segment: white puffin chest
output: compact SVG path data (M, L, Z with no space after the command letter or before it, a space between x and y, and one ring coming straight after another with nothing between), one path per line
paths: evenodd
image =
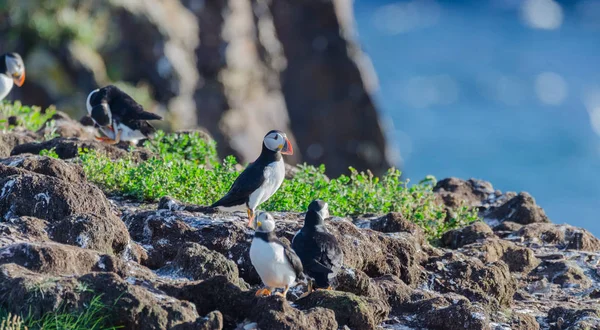
M11 90L13 86L13 80L8 76L4 74L0 74L0 100L2 100L8 95Z
M294 270L285 256L284 247L276 243L267 242L259 238L254 238L250 248L250 258L252 263L264 284L269 287L274 288L282 288L286 286L290 286L295 283L296 275Z
M250 195L248 204L251 209L255 210L257 206L269 199L279 188L284 180L285 174L285 164L282 157L279 161L276 161L266 166L263 173L265 179L261 186L255 191Z

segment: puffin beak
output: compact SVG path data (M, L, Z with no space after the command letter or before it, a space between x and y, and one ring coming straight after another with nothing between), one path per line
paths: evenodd
M290 139L285 138L285 143L281 151L282 154L288 155L292 155L293 153L293 148L291 142L288 140Z
M20 87L22 86L25 80L25 71L23 71L23 73L21 75L17 74L13 75L13 80L16 85Z
M113 132L114 132L114 129L112 125L108 125L107 128Z

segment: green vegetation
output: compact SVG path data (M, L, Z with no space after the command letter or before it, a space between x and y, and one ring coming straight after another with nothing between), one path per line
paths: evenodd
M120 194L140 200L155 201L163 196L168 195L182 201L202 205L209 205L226 193L238 174L236 168L237 162L231 155L219 164L214 142L207 142L197 134L168 134L158 133L156 140L145 143L147 147L157 154L157 157L144 162L138 163L131 159L111 160L104 155L93 152L81 153L82 164L89 180L98 184L111 193ZM400 180L400 171L391 169L379 179L368 172L359 172L351 168L351 174L332 179L325 177L325 166L316 167L303 165L293 179L285 181L279 191L259 208L269 211L294 211L303 212L312 200L319 198L328 202L332 215L341 216L398 211L422 227L432 240L438 239L446 230L466 225L478 219L475 211L463 206L451 211L451 216L447 216L445 208L437 203L432 190L435 183L435 178L429 177L417 184L411 185Z
M19 126L34 132L40 129L46 125L52 125L52 123L48 122L56 112L55 108L51 107L42 111L41 107L31 106L33 107L22 105L19 101L13 102L15 103L0 102L0 129L6 129L11 130ZM11 122L11 116L17 122Z
M119 329L123 327L112 326L109 320L111 306L106 306L101 300L101 295L97 295L86 305L84 310L80 313L66 312L62 307L56 311L45 314L40 319L35 319L30 316L25 317L10 314L0 310L0 330L20 330L24 329L35 330L37 329L44 330L106 330Z

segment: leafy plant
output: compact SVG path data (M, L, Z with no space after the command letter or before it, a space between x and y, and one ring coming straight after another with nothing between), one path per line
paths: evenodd
M51 107L42 111L41 107L22 105L18 100L13 103L5 102L0 102L0 127L2 126L6 129L11 130L19 126L31 131L36 131L43 127L47 124L52 125L49 121L56 112L55 108Z
M324 166L300 165L300 171L290 180L286 180L276 194L260 207L268 211L292 211L303 212L312 200L319 198L329 202L331 215L343 216L373 213L402 212L407 218L421 226L432 240L440 237L442 233L450 229L463 226L477 220L476 211L461 206L448 214L443 205L436 201L433 191L435 184L435 178L429 177L417 184L410 185L400 179L401 172L396 169L391 169L379 179L370 172L360 172L350 167L350 175L345 175L332 179L327 178ZM136 163L131 159L111 160L105 155L94 152L82 153L80 157L87 177L111 193L124 195L140 200L155 201L163 196L168 195L185 202L203 205L209 205L225 194L238 175L235 157L229 156L222 163L218 163L214 142L207 142L198 136L158 133L155 141L147 142L146 146L156 153L157 157L141 163Z

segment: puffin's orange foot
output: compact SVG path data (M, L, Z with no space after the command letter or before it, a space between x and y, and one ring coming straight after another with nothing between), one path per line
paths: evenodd
M259 289L255 294L256 298L257 297L267 296L271 294L271 291L267 288L262 288L264 289Z
M333 290L331 286L330 286L326 288L318 288L315 290L321 290L325 291L326 290L330 291Z

